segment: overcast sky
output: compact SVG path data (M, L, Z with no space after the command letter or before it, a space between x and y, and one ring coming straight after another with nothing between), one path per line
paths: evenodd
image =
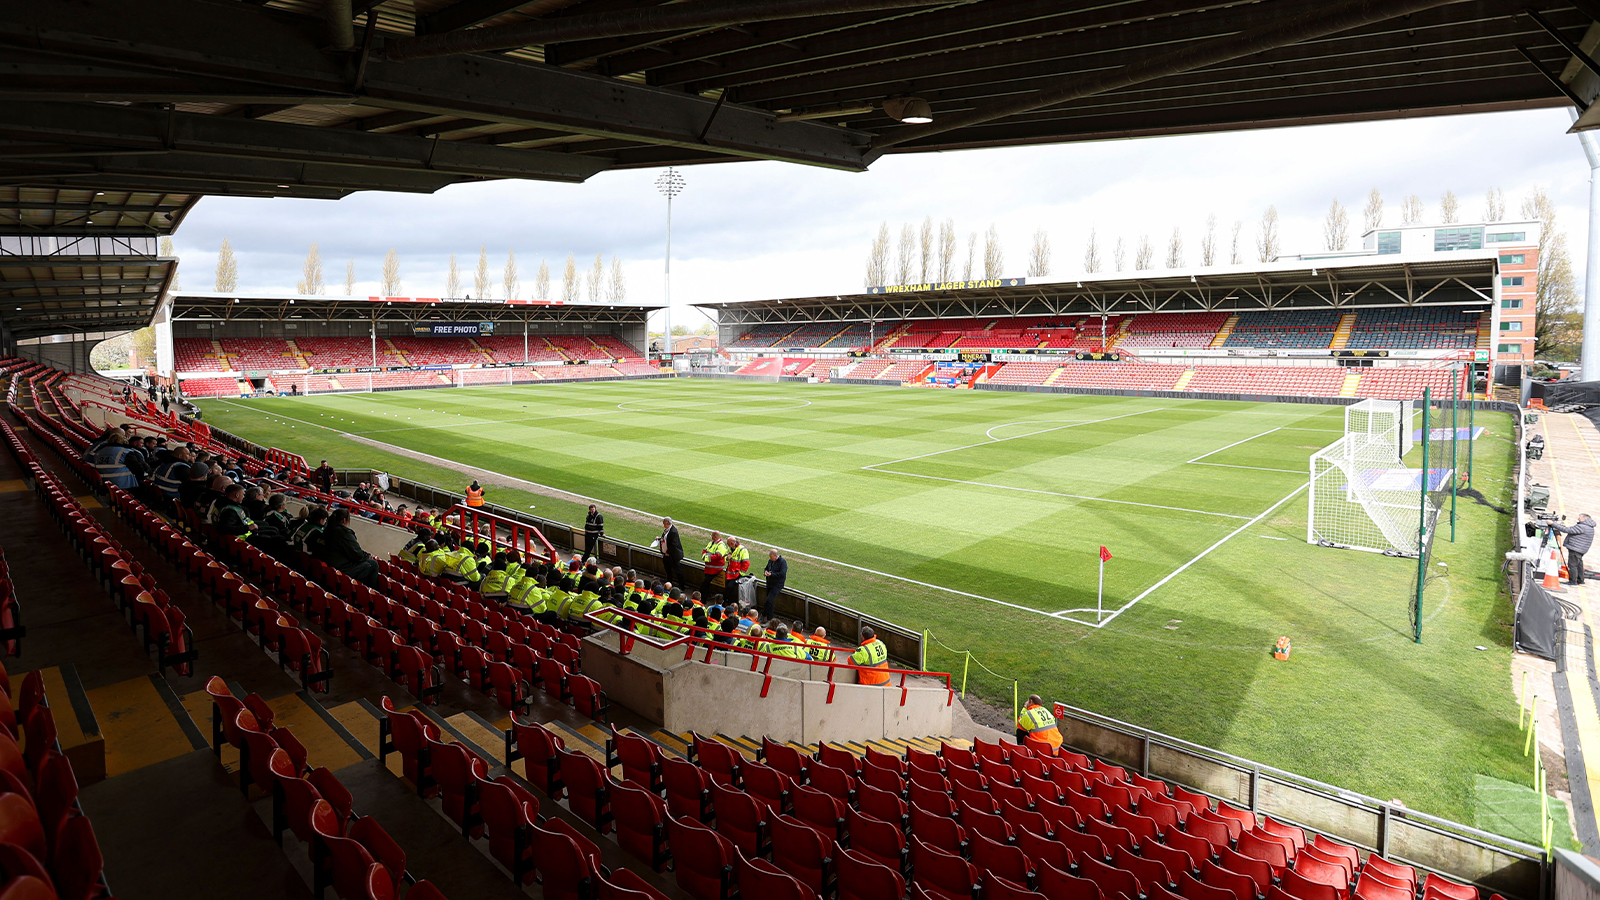
M1541 186L1555 198L1581 280L1586 237L1587 165L1565 109L1050 146L883 157L868 172L854 174L769 161L686 167L687 188L674 204L673 260L674 325L705 322L687 303L847 293L862 289L867 251L879 225L954 218L964 258L966 233L998 226L1005 252L1005 275L1025 275L1033 232L1046 228L1053 248L1052 278L1079 273L1090 227L1099 231L1103 259L1119 235L1133 248L1144 233L1156 244L1158 265L1174 226L1182 229L1189 265L1198 265L1200 237L1208 214L1216 213L1224 236L1239 219L1249 248L1264 208L1275 204L1281 216L1284 253L1322 249L1321 221L1334 197L1349 206L1354 241L1368 190L1376 186L1386 199L1385 224L1398 224L1400 199L1413 192L1424 198L1431 221L1446 189L1457 193L1464 222L1481 218L1488 187L1501 186L1513 216L1529 190ZM320 243L330 293L343 293L345 263L355 260L357 295L376 294L382 256L392 247L400 255L404 295L435 296L443 292L448 256L457 253L468 289L480 246L486 245L497 290L507 251L515 250L527 297L541 258L549 261L555 290L568 252L575 253L582 272L598 253L623 259L630 299L661 298L666 203L653 186L659 170L602 173L579 185L510 181L449 187L433 195L360 193L339 201L207 198L197 205L174 238L184 288L211 289L217 248L225 236L234 243L242 292L293 292L309 243Z

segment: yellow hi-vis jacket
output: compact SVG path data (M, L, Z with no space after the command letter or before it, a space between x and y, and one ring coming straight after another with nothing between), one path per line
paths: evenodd
M881 685L889 682L886 646L878 638L874 637L858 647L851 657L851 662L860 667L858 674L859 683L865 685Z
M449 551L445 549L439 549L432 552L421 554L418 566L422 575L432 578L438 576L444 572L449 560Z
M1046 743L1050 746L1052 753L1056 752L1062 744L1062 738L1055 718L1050 710L1040 705L1028 704L1017 719L1017 728L1030 739Z

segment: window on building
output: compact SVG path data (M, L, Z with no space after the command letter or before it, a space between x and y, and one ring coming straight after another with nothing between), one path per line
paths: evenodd
M1517 321L1502 321L1500 324L1500 330L1503 332L1521 332L1523 322Z
M1525 264L1526 260L1525 254L1501 254L1499 260L1502 265L1520 265Z
M1515 343L1502 343L1497 346L1497 352L1502 353L1521 353L1521 344Z
M1524 283L1524 276L1504 276L1502 279L1502 286L1509 287L1516 286L1521 287Z
M1442 251L1472 249L1481 249L1484 241L1484 233L1482 228L1474 227L1454 227L1452 228L1435 228L1434 233L1434 251Z
M1523 299L1503 299L1501 303L1501 309L1520 309L1523 305Z
M1401 252L1401 232L1396 231L1379 232L1377 239L1377 253L1381 255L1390 254L1397 254Z
M1490 243L1501 242L1518 242L1526 240L1526 232L1502 232L1500 233L1490 233L1485 236L1485 241Z

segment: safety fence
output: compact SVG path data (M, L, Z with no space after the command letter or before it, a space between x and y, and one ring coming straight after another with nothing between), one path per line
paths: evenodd
M924 629L922 642L923 656L918 665L925 669L930 668L929 657L940 660L940 664L945 665L954 673L959 665L960 672L956 679L956 687L960 696L965 699L968 691L969 679L975 666L985 689L978 692L989 697L1003 697L1008 690L1012 700L1012 721L1016 720L1020 711L1020 683L1017 679L996 672L975 658L970 649L959 649L951 647L938 640L931 631ZM949 663L942 662L948 656Z

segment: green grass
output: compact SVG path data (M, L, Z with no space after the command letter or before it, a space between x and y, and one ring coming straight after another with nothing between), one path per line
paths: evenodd
M1542 811L1540 794L1532 788L1481 775L1475 778L1475 827L1521 840L1536 845L1542 845L1541 818L1547 815L1553 827L1553 844L1577 851L1581 850L1581 843L1574 838L1567 803L1552 797L1548 799L1548 808Z
M1473 821L1477 774L1525 785L1508 664L1511 612L1500 587L1499 562L1509 540L1506 517L1463 498L1455 543L1438 542L1428 589L1423 643L1411 642L1407 609L1416 562L1306 545L1306 459L1341 433L1342 409L1324 406L677 380L206 402L207 421L254 440L346 467L368 466L447 487L464 482L459 473L353 441L352 434L740 536L754 547L789 547L790 584L920 630L1045 696L1460 821ZM1480 414L1476 484L1493 504L1510 506L1511 420ZM1096 551L1104 543L1116 556L1106 567L1107 607L1144 597L1100 630L1048 614L1095 606ZM579 523L585 502L493 488L491 501ZM643 544L657 531L643 518L610 513L608 532ZM1009 709L1012 684L974 669L969 689ZM961 657L935 645L928 666L959 671ZM1274 663L1269 650L1280 634L1295 642L1291 661Z

